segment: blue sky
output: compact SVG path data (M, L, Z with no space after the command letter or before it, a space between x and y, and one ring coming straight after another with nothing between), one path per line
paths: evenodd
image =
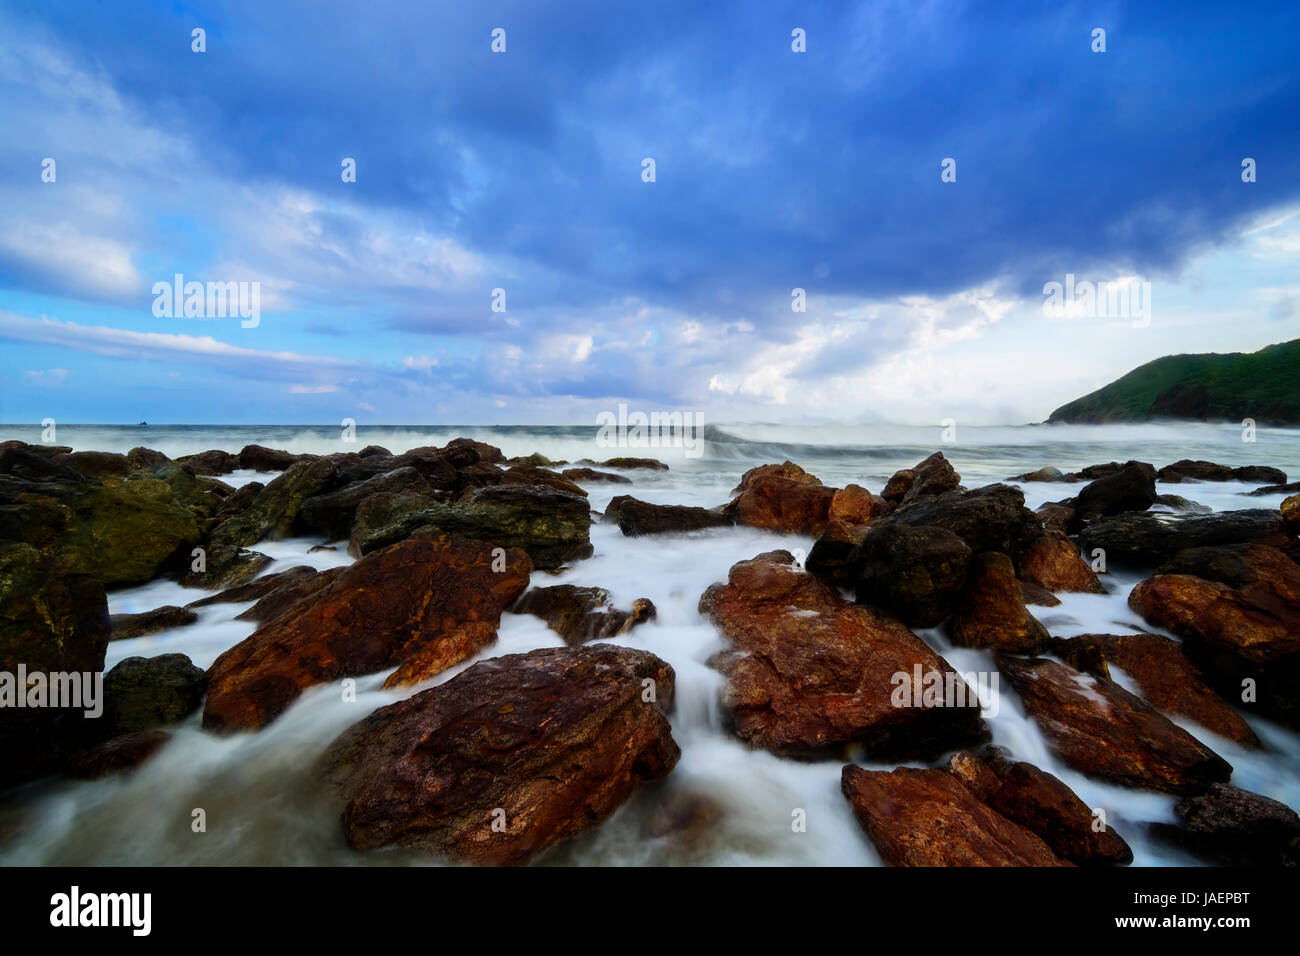
M108 4L46 0L6 4L0 30L0 421L306 423L592 422L601 409L694 409L712 421L1026 422L1160 354L1246 350L1300 336L1300 4L601 2L248 2ZM1088 281L1150 281L1151 323L1044 316L1042 286L1069 273ZM261 319L155 317L153 286L179 272L188 280L259 282ZM791 312L791 289L806 289L807 311ZM1241 182L1242 158L1256 160L1257 181ZM941 160L956 159L956 182L941 181ZM193 28L206 30L206 53L191 51ZM356 160L356 182L340 179L345 157ZM806 53L791 50L793 29L806 31ZM56 160L56 181L41 181L44 158ZM1092 51L1094 28L1106 30L1106 52ZM506 30L505 53L490 49L496 27ZM490 309L495 288L505 289L506 311ZM642 181L644 158L655 159L655 182Z

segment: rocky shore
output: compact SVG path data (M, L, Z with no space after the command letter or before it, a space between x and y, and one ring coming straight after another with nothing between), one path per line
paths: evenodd
M683 550L712 529L747 528L790 537L792 548L759 552L699 593L698 609L725 647L707 662L717 672L728 733L781 761L841 761L843 798L878 856L892 865L1115 866L1133 860L1129 841L1057 776L989 740L987 686L1033 720L1056 759L1087 779L1178 798L1176 818L1148 835L1210 863L1300 863L1300 818L1282 803L1234 785L1231 763L1184 727L1190 723L1240 747L1267 752L1247 718L1300 727L1300 494L1269 508L1208 513L1184 497L1157 494L1156 483L1242 482L1285 489L1288 476L1269 466L1226 467L1203 461L1104 463L1067 474L1048 467L1007 481L1077 483L1078 493L1031 510L1016 483L969 488L940 451L895 474L876 491L854 484L832 488L790 460L742 473L729 500L710 507L663 504L620 493L598 514L588 502L592 488L637 490L637 476L668 468L650 458L556 463L537 455L512 460L487 443L460 438L440 447L302 455L256 445L171 458L145 447L118 454L12 442L0 443L0 674L103 674L102 714L39 706L0 706L0 792L56 774L82 779L127 773L179 745L174 728L193 716L208 735L257 734L319 688L384 674L384 687L412 694L360 719L328 746L313 772L315 794L337 814L339 839L363 854L389 846L475 864L524 864L599 826L643 790L649 802L681 757L673 732L676 674L665 660L624 644L657 616L648 598L618 604L598 580L550 585L548 573L583 569L594 523ZM201 670L182 654L127 658L103 673L109 642L193 625L204 607L238 601L255 629ZM1142 576L1127 604L1150 629L1063 636L1029 610L1072 594L1116 593L1116 569ZM166 578L210 593L195 601L109 617L108 593ZM355 560L344 568L269 567L274 542L299 535L322 538ZM534 615L565 645L491 656L504 615ZM986 651L993 673L973 675L945 660L925 631L958 648ZM221 479L246 468L276 476L235 486ZM703 807L692 825L706 830L713 815Z

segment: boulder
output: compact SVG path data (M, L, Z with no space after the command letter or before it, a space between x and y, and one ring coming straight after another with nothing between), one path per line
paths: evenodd
M903 505L889 515L890 519L909 526L932 526L946 529L963 539L973 552L998 551L1009 554L1017 552L1023 544L1042 534L1039 519L1024 506L1024 494L1019 488L1003 484L995 484L972 490L955 490L915 499Z
M1130 461L1117 472L1096 479L1083 488L1072 502L1080 521L1101 517L1108 517L1131 511L1145 511L1154 503L1156 496L1155 486L1156 476L1154 468L1145 462Z
M506 485L546 486L586 498L588 493L572 480L556 472L543 468L532 466L512 466L501 474L497 484Z
M873 495L860 485L851 484L835 491L831 501L825 529L809 553L806 564L809 570L839 587L853 588L858 574L855 551L862 543L871 522L886 514L891 507L882 497Z
M614 457L598 463L600 466L613 468L634 469L665 471L669 470L669 466L665 463L656 459L631 457ZM552 462L542 462L542 464L561 464Z
M219 524L210 538L212 546L249 547L266 537L283 538L309 530L299 516L304 503L311 498L332 491L338 485L338 473L335 464L328 457L291 463L285 471L267 484L247 508Z
M342 822L348 845L359 850L399 845L474 864L524 864L558 843L593 828L610 815L644 783L668 775L680 756L665 714L672 701L675 674L665 662L647 652L598 643L578 648L550 648L483 661L440 685L378 710L346 731L322 757L323 775L343 805Z
M1047 502L1040 506L1035 513L1041 525L1044 530L1066 533L1070 527L1074 525L1077 519L1077 512L1071 503L1067 502Z
M148 730L131 732L117 736L74 754L67 761L65 772L71 776L82 779L98 779L116 773L132 770L147 760L171 739L172 734L159 730Z
M831 503L836 493L836 489L801 480L770 475L752 477L743 491L722 509L735 523L781 533L818 536L826 529Z
M236 620L249 620L264 624L296 607L300 602L322 590L334 581L345 568L336 567L285 580L264 594L250 607L236 616Z
M463 661L494 640L501 613L521 595L533 568L525 553L511 549L494 569L493 547L484 542L441 534L409 538L364 556L306 602L265 624L242 642L221 655L208 671L209 686L203 721L206 728L222 732L260 728L279 715L308 687L346 677L357 677L399 665L404 678L422 679Z
M611 472L604 472L590 468L582 467L566 469L560 473L563 477L575 482L631 484L631 479Z
M989 648L1016 653L1036 653L1044 649L1051 640L1047 630L1026 608L1012 562L1006 555L996 552L987 552L976 556L972 561L966 585L957 602L954 614L947 624L947 633L954 643L961 646Z
M433 490L414 467L406 466L351 484L339 489L303 499L299 509L300 523L309 529L325 533L329 541L349 537L357 509L363 500L377 493L402 493L427 494Z
M860 744L870 756L921 758L982 738L986 733L975 691L938 655L895 618L882 611L846 602L834 588L795 567L790 553L777 550L732 566L727 583L712 584L701 598L700 609L725 635L732 646L710 661L728 678L722 701L739 737L755 746L789 756L814 756L843 751L847 745Z
M311 566L303 565L264 575L246 583L228 588L210 596L193 601L186 605L187 610L222 603L241 603L251 601L256 601L270 593L297 581L316 576L321 573Z
M877 607L895 615L911 627L934 627L952 612L964 586L972 551L961 538L944 528L929 526L908 526L886 518L869 526L858 549L845 561L853 576L852 585L858 603Z
M87 479L73 467L55 460L59 456L69 453L72 449L62 446L42 447L15 441L0 443L0 474L38 483L47 481L82 482Z
M1206 682L1201 671L1184 653L1179 643L1163 636L1139 632L1120 635L1087 634L1067 640L1057 640L1051 650L1073 666L1099 677L1110 677L1109 666L1119 668L1137 684L1142 697L1164 713L1185 717L1213 732L1248 747L1260 747L1260 742L1245 720L1216 694Z
M1105 593L1105 589L1087 562L1082 558L1076 545L1059 531L1048 531L1033 540L1017 555L1016 570L1019 578L1053 592Z
M771 477L778 477L815 485L822 485L821 481L816 477L805 471L802 467L791 461L787 460L781 464L764 464L750 469L743 474L737 487L732 490L731 494L735 496L747 490L759 479Z
M1275 800L1223 783L1215 783L1203 794L1183 798L1174 807L1178 825L1159 824L1154 828L1160 836L1217 865L1240 867L1300 867L1300 816L1289 807Z
M165 606L147 612L128 614L116 614L110 616L110 640L120 640L138 637L170 629L189 625L197 621L198 616L194 611L178 606Z
M467 438L462 437L451 440L442 450L449 455L455 457L465 450L472 450L477 457L476 461L490 464L497 463L505 460L501 449L490 444Z
M720 511L691 506L651 504L628 496L617 496L611 500L604 513L603 521L617 523L624 536L696 531L709 528L731 526L734 519Z
M239 456L222 450L209 450L203 452L177 457L176 461L190 466L197 475L219 476L241 469Z
M193 558L180 578L181 585L214 590L233 588L251 581L273 560L263 553L239 547L218 544L204 547L202 561Z
M201 705L207 683L206 673L194 665L185 654L172 653L151 657L130 657L119 662L104 677L105 706L102 721L105 736L110 737L130 732L148 730L181 721Z
M843 768L841 786L857 820L887 864L897 866L1068 866L1036 834L1005 817L975 798L955 777L943 771L902 768L889 772L866 770L853 764Z
M1286 473L1278 469L1267 466L1252 466L1232 467L1201 460L1195 461L1184 459L1162 468L1158 473L1159 480L1168 483L1179 483L1185 481L1223 482L1236 480L1249 483L1266 484L1281 484L1286 482Z
M571 646L626 633L634 626L654 617L657 611L652 602L645 598L635 599L629 612L613 607L609 593L602 588L565 585L530 589L512 608L513 612L532 614L542 619Z
M168 456L159 451L142 446L137 446L126 452L126 457L132 468L137 469L152 470L171 460Z
M1180 551L1188 548L1256 542L1273 543L1282 535L1282 521L1277 512L1260 508L1203 515L1184 515L1133 513L1090 524L1079 534L1082 553L1091 554L1095 548L1104 549L1108 563L1154 567L1170 559Z
M958 489L960 485L960 476L941 452L935 452L912 468L897 472L887 483L882 495L886 500L898 504L904 504L918 498L938 495Z
M276 471L285 471L300 460L299 456L283 450L273 449L254 444L248 444L238 454L239 468L263 472Z
M120 478L124 477L133 470L133 465L125 455L110 452L92 451L80 451L53 456L52 461L68 466L86 477L98 479Z
M1109 680L1088 675L1052 660L1016 658L1003 654L998 657L999 668L1017 692L1025 708L1057 755L1075 770L1098 779L1130 787L1182 794L1204 791L1211 783L1227 780L1233 770L1228 763L1138 697Z
M1061 482L1066 481L1066 475L1054 467L1046 466L1037 470L1008 478L1007 481L1034 482Z

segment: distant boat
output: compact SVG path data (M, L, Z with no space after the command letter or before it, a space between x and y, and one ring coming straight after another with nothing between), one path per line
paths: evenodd
M138 423L137 427L147 427L148 425L147 421L142 421Z

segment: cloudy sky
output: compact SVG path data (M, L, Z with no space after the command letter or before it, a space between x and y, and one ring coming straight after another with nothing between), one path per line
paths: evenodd
M284 423L579 423L613 407L696 410L712 421L1026 422L1163 353L1248 350L1300 336L1300 4L799 2L699 0L519 2L78 2L18 0L0 14L0 421ZM1081 281L1151 282L1151 322L1043 314L1043 285L1069 274ZM259 282L261 322L155 314L155 282ZM792 289L806 290L806 312L792 310ZM1241 181L1245 157L1255 160L1256 182ZM356 182L343 182L343 160L355 160ZM943 160L955 159L955 182L942 181ZM204 29L206 52L193 51L193 29ZM492 51L494 29L504 29L505 52ZM504 289L505 311L493 311L493 289Z

